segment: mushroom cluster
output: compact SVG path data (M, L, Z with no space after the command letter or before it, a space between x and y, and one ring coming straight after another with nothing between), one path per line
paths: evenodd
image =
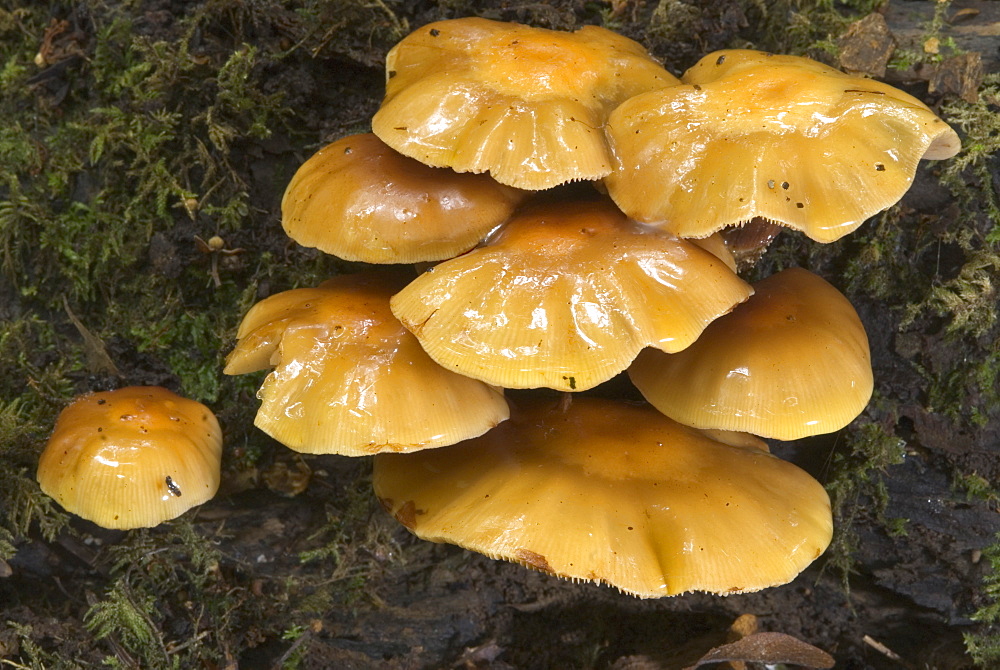
M368 134L343 137L311 157L291 180L282 203L282 225L292 239L344 259L384 265L431 264L418 276L404 269L372 270L269 297L246 315L225 371L231 375L272 367L261 388L257 425L290 448L311 453L375 454L375 493L392 516L421 538L452 543L562 577L606 583L644 598L688 592L742 593L788 582L824 551L832 535L830 504L823 487L804 471L771 455L762 437L787 440L839 430L864 410L874 387L867 338L857 313L834 287L805 269L788 269L751 286L738 276L731 230L772 238L775 226L793 228L822 243L836 240L903 196L921 158L946 159L959 149L958 136L919 100L879 82L850 76L808 59L737 50L711 53L677 79L634 41L593 26L569 33L468 17L424 25L387 54L385 97ZM598 386L626 370L648 405L570 395ZM561 401L542 394L504 390L540 388L564 392Z

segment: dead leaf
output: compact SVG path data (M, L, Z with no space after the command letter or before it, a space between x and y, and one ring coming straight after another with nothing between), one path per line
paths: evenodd
M834 667L835 660L829 654L790 635L774 632L763 632L750 635L738 641L713 648L693 665L684 670L692 670L704 664L738 661L771 664L783 663L818 669L825 669Z

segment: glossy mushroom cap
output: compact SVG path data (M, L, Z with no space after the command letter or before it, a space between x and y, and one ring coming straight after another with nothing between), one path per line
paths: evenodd
M355 456L385 451L409 451L446 445L479 435L507 418L509 412L501 391L441 368L424 353L416 339L390 314L389 297L405 283L395 272L337 276L315 288L294 289L270 297L255 305L244 318L237 335L239 341L227 360L225 373L237 375L273 366L258 393L262 403L254 424L289 448L306 453L332 453Z
M370 133L345 137L320 150L300 167L289 184L282 201L282 224L287 234L297 242L347 260L383 264L399 264L441 260L453 257L472 248L495 227L507 219L527 193L498 183L486 175L462 174L429 166L395 152Z
M114 391L85 394L77 398L61 412L51 436L39 460L37 478L42 490L70 512L106 528L125 529L155 526L211 499L217 491L220 480L222 434L216 418L206 406L159 387L127 387Z
M526 209L512 219L486 245L426 271L392 299L392 311L416 335L424 349L444 367L504 388L546 387L567 391L584 390L607 380L625 369L643 347L652 346L678 352L695 340L708 323L747 298L752 289L720 260L692 243L630 221L605 200L551 203Z
M754 284L755 295L728 314L709 325L695 344L680 353L668 354L654 350L643 351L629 369L630 378L646 399L666 415L689 426L739 431L786 441L836 431L850 423L866 406L874 389L867 336L857 313L845 297L825 280L803 269L793 267Z
M754 591L790 581L824 551L832 536L832 520L828 496L821 485L804 471L757 448L729 447L668 419L649 407L576 397L565 412L551 406L528 408L486 435L445 449L406 455L378 455L374 462L374 488L384 507L412 532L427 540L452 543L496 558L513 561L565 578L606 583L640 597L662 597L696 590L724 594Z
M610 195L625 212L640 221L660 224L681 237L698 237L761 217L801 231L818 242L831 242L856 229L865 219L897 202L911 185L920 158L948 158L959 151L959 136L920 101L884 83L848 75L806 58L773 55L755 51L735 50L710 53L682 76L683 85L639 95L622 104L609 118L607 131L615 156L615 171L604 180Z
M679 82L637 43L605 29L588 25L573 34L478 18L462 18L429 24L408 35L388 53L386 96L371 125L375 134L399 152L432 166L451 168L459 172L490 172L496 181L520 188L538 190L574 180L595 180L611 172L611 162L602 128L609 112L621 102L637 94Z

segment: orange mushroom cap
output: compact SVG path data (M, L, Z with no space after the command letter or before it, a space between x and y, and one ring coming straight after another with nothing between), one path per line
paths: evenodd
M389 52L386 65L387 75L386 96L371 125L375 134L399 152L432 166L451 168L459 172L489 172L498 182L536 191L569 181L598 179L611 171L611 162L602 128L609 112L621 102L639 93L679 82L637 43L605 29L588 25L572 34L473 17L431 23L408 35Z
M392 316L388 298L404 283L397 273L374 273L338 276L314 288L293 289L265 299L252 307L239 327L237 345L227 359L226 374L240 374L273 366L257 394L262 403L254 424L290 448L305 453L333 453L355 456L385 451L409 451L446 445L479 435L510 415L501 391L441 368L424 353L416 339Z
M630 378L646 399L666 415L688 426L747 432L766 437L789 440L838 430L852 421L867 405L874 386L867 336L858 315L847 299L825 280L805 270L792 267L754 284L754 296L711 324L692 346L673 355L650 349L643 351L629 368Z
M527 193L498 183L486 175L462 174L429 166L395 152L371 133L345 137L320 150L300 167L289 184L282 201L282 224L287 234L303 246L313 247L346 260L373 263L412 263L447 259L471 249L495 227L507 219Z
M155 526L209 500L215 495L220 481L222 438L220 427L213 413L203 404L179 396L163 388L134 386L107 392L90 393L78 397L60 413L51 436L39 460L37 478L42 490L70 512L106 528L125 529Z
M692 343L708 323L747 298L752 289L720 260L692 243L630 221L605 200L549 203L521 211L482 247L430 269L391 299L393 313L415 334L426 351L444 367L504 388L546 387L568 391L588 389L622 372L645 345L677 352Z
M918 99L883 83L849 75L806 58L731 49L707 55L682 76L683 85L641 94L620 105L609 118L607 131L615 156L615 170L604 180L610 195L625 212L640 221L660 224L681 237L703 237L726 227L761 217L801 231L818 242L831 242L856 229L865 219L897 202L911 185L919 158L948 158L959 151L959 136Z
M374 462L374 488L384 507L411 531L423 539L456 544L491 557L517 562L563 578L603 582L640 597L659 597L694 591L721 593L749 592L788 582L824 551L832 536L830 501L822 486L804 471L755 447L731 447L709 439L700 432L673 422L647 406L577 397L565 412L549 406L527 408L484 436L452 447L406 455L378 455Z

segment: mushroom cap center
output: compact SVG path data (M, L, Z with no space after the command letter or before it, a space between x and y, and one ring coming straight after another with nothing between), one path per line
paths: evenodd
M482 46L482 53L491 56L482 60L476 70L477 77L485 84L497 92L527 100L542 99L553 96L590 97L592 88L597 84L598 72L605 68L606 55L569 34L520 30L513 34L496 34Z

